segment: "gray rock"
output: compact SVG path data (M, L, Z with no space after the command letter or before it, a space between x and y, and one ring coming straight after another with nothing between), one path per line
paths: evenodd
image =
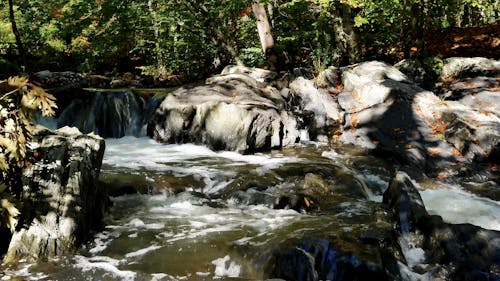
M276 78L277 74L277 73L272 71L258 68L254 68L250 67L234 65L229 65L225 67L221 73L221 75L236 74L245 74L251 77L260 82L263 82L271 80Z
M421 63L417 60L409 59L404 59L393 66L406 75L408 79L414 82L421 87L427 89L431 89L434 85L436 77L431 76L425 69Z
M285 110L286 103L277 90L271 87L257 87L259 82L245 74L232 74L224 76L218 76L209 80L210 84L201 86L180 88L167 96L157 110L148 126L148 135L160 142L169 143L191 143L205 144L215 150L231 150L241 152L246 152L270 149L294 144L298 139L299 135L295 118Z
M482 91L474 95L468 95L459 100L460 103L471 108L481 112L485 112L496 115L496 116L500 116L500 91Z
M383 155L392 157L402 164L417 167L427 173L437 173L436 167L450 166L449 163L458 161L468 163L496 159L499 151L500 120L497 114L496 96L487 92L464 98L459 102L444 100L410 82L393 67L378 62L368 62L350 67L343 71L344 92L338 95L338 102L346 112L344 131L339 140L344 143L348 143L379 151Z
M314 130L328 132L330 127L338 127L343 121L343 114L334 98L327 93L322 89L317 88L312 80L308 80L302 77L299 77L290 84L290 90L299 100L300 109L312 113L314 117L314 123L312 126Z
M496 75L500 73L500 61L481 57L466 58L460 57L453 57L445 60L445 63L441 75L441 79L445 80L475 76L492 76Z
M456 101L443 101L431 93L421 93L415 97L415 107L418 108L418 114L432 126L441 126L443 130L445 140L450 143L464 156L469 160L482 161L488 158L495 159L499 151L500 119L497 115L491 114L487 112L475 110Z
M4 260L8 264L21 258L25 258L32 262L46 259L71 252L84 240L89 231L100 223L108 199L104 191L98 187L97 181L104 151L104 140L92 134L83 135L75 128L66 127L53 132L46 129L37 129L35 136L39 141L37 151L39 155L37 161L23 172L23 188L21 196L23 202L22 217L15 233L14 233Z

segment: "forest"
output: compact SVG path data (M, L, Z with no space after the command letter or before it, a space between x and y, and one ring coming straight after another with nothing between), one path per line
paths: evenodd
M500 0L63 0L9 0L0 2L0 280L275 280L383 280L406 281L429 280L495 280L499 279L500 203Z
M255 4L250 1L168 1L164 0L130 1L113 0L91 1L78 0L64 1L34 1L13 0L0 4L0 53L2 57L2 68L10 71L73 70L87 73L112 74L118 72L130 72L162 79L176 77L184 81L202 78L219 70L227 64L236 63L259 67L269 65L268 57L273 53L279 69L286 70L301 67L317 70L333 65L345 65L372 59L380 59L392 62L411 57L440 58L451 55L452 46L445 50L437 50L434 46L443 44L439 39L458 28L464 28L492 26L487 32L472 30L454 37L468 37L498 33L499 4L498 0L398 0L384 1L358 0L319 0L265 1ZM262 47L257 30L256 11L262 14L268 22L271 45ZM482 53L487 52L490 46L497 49L493 55L498 56L498 43L471 37L458 44L474 44L473 40L480 41ZM441 32L443 36L431 36ZM256 4L261 10L254 10Z

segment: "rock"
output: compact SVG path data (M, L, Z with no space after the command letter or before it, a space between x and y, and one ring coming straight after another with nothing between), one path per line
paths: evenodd
M419 87L409 82L407 77L396 69L380 62L373 61L360 64L351 69L344 71L342 75L342 79L344 87L344 91L338 97L340 107L349 113L356 113L375 105L390 101L396 97L401 96L411 97L415 92L422 91Z
M52 72L48 70L44 70L33 74L34 77L37 82L41 83L41 86L47 89L51 89L50 92L59 92L71 89L72 88L85 87L88 83L88 82L83 75L73 72L69 71L61 72Z
M388 189L385 192L383 196L383 203L387 205L392 210L394 215L394 219L397 223L399 230L404 234L415 231L417 226L421 219L427 217L428 215L421 197L418 191L414 186L410 177L405 172L397 172L391 182Z
M445 140L450 143L467 159L475 161L483 161L490 158L493 159L498 155L500 139L498 137L500 134L500 118L496 115L477 111L456 101L443 101L431 93L420 93L415 98L415 102L414 106L421 117L427 122L430 127L443 133Z
M277 77L277 73L272 71L258 68L254 68L243 66L233 65L229 65L225 67L221 73L221 75L238 74L245 74L260 82L269 82Z
M425 89L429 89L433 88L436 77L434 77L427 72L423 66L418 60L408 59L404 59L393 66L400 71L409 78L408 79L414 82L419 86Z
M379 264L369 261L360 259L352 253L339 251L335 245L324 239L312 238L306 238L295 246L286 251L281 252L277 254L272 277L281 278L287 280L306 280L310 281L323 280L397 280L397 273L393 274L389 270L394 267L390 264ZM394 261L384 261L388 263L394 263ZM387 271L384 267L387 267Z
M118 138L125 136L134 136L138 137L146 135L145 128L148 120L154 111L156 100L144 95L139 95L129 91L88 91L78 97L73 98L69 105L61 109L59 116L55 121L57 127L72 126L76 127L84 133L88 133L93 132L105 138L111 137Z
M286 109L285 100L280 96L278 91L272 87L260 88L253 87L259 82L244 74L229 74L231 75L215 77L209 81L213 84L191 87L183 87L167 95L153 116L148 126L148 135L160 142L167 143L190 143L205 144L216 150L231 150L244 153L254 151L267 150L293 144L298 140L299 134L295 118Z
M478 111L496 115L496 116L500 116L500 91L482 91L480 92L476 92L476 94L467 95L462 98L458 101L462 104Z
M419 171L435 176L439 171L436 167L452 166L452 163L461 163L469 165L482 161L490 161L498 155L499 118L496 114L495 99L492 94L480 94L478 102L471 98L460 102L444 100L408 81L405 76L393 67L377 62L368 62L346 68L343 73L344 91L338 95L338 101L342 109L346 111L345 123L342 134L338 138L340 142L358 145L374 151L377 155L393 158L401 164L412 168L406 169L415 174ZM472 108L463 104L480 104L480 99L492 102L484 110ZM458 164L454 168L460 168Z
M31 262L44 260L71 252L84 240L92 229L99 225L108 200L105 191L98 187L97 183L104 150L104 140L92 134L83 135L75 128L64 127L56 131L37 128L35 136L39 143L37 150L37 161L23 172L23 187L21 198L23 202L22 215L16 231L13 235L9 248L4 260L8 264L20 259L25 258Z
M500 275L500 255L500 232L486 229L469 224L452 224L446 223L438 216L432 216L428 214L418 191L411 179L406 173L398 172L393 179L390 186L384 194L384 204L392 211L394 221L400 233L399 239L402 250L405 255L407 265L414 271L418 271L432 280L439 278L443 280L494 280Z
M441 75L441 80L459 79L465 77L488 76L494 76L500 74L500 61L481 57L466 58L458 57L454 57L445 59L444 64Z
M312 80L308 80L302 77L299 77L290 84L290 92L297 97L300 109L306 112L311 112L313 119L313 123L309 125L310 129L313 133L313 135L323 134L333 132L343 121L343 114L340 110L334 98L323 90L317 88Z

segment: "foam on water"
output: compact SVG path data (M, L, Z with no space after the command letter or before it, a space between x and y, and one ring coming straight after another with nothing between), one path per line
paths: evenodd
M225 151L217 152L211 150L205 146L190 144L172 144L168 145L156 143L154 140L147 138L125 137L120 139L106 139L106 149L103 161L103 164L111 166L114 169L121 169L132 170L132 173L146 170L160 172L160 173L167 172L179 177L188 176L193 176L203 181L205 185L203 192L208 194L215 193L230 184L236 175L235 169L241 166L251 165L257 175L262 175L271 169L279 167L285 163L290 162L298 162L303 160L292 157L276 156L272 157L264 154L244 155L234 152Z
M127 195L113 198L114 205L111 211L114 215L104 231L96 235L93 245L88 251L92 257L77 256L74 263L77 268L89 273L96 271L104 276L108 275L121 280L131 280L139 277L140 272L130 271L128 265L132 264L136 265L148 260L153 256L160 255L166 251L171 255L189 255L191 244L201 248L196 251L203 251L203 247L211 247L210 245L202 246L198 243L215 238L230 232L231 240L225 241L226 245L244 243L251 244L253 238L265 235L271 235L273 231L301 218L301 214L293 210L276 210L263 206L229 206L225 208L214 208L200 203L198 198L182 195L175 197L170 197L163 195L148 196L144 195ZM215 278L226 277L239 277L242 269L239 265L227 255L222 258L210 259L204 262L213 265L211 270L194 271L191 273L201 277L211 276ZM131 211L123 206L141 206L139 212ZM132 241L126 239L134 239L135 243L121 242L117 252L116 240ZM158 278L151 275L145 275L151 279Z
M119 139L106 139L106 150L103 163L116 167L121 167L133 169L145 168L151 170L156 170L165 171L170 169L169 164L174 163L181 164L190 168L203 167L195 164L200 162L208 164L216 163L228 166L235 166L245 164L258 165L269 169L280 166L283 163L291 161L298 161L298 159L290 157L272 157L262 154L244 155L234 152L226 151L216 152L204 146L189 144L170 144L168 145L160 144L149 138L124 137Z
M103 260L94 258L89 258L78 255L74 257L75 264L74 266L80 269L85 272L91 271L94 272L98 270L104 271L104 275L108 275L114 278L126 281L131 280L135 280L136 273L132 271L123 271L117 268L119 263L107 257Z
M489 199L476 196L460 190L458 187L448 186L444 186L445 188L435 190L431 189L424 190L420 192L426 208L430 214L435 214L440 216L446 221L450 223L468 223L479 226L483 228L500 231L500 203Z
M229 277L236 277L240 276L241 266L232 261L229 255L226 255L225 257L217 259L211 262L214 266L215 264L215 270L214 272L215 276L220 277L226 276Z

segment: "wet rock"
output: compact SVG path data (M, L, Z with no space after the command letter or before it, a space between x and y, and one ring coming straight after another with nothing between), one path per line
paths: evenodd
M496 280L500 273L500 255L500 232L486 229L469 224L450 224L445 222L438 216L431 216L427 212L417 189L405 173L398 172L395 176L384 196L384 203L391 209L395 223L398 227L401 236L399 240L408 265L412 270L431 279L436 278L443 280Z
M383 265L360 259L352 253L346 253L337 250L335 244L329 242L328 240L315 238L308 238L300 242L287 251L276 254L276 263L274 267L273 277L282 278L286 280L385 280L396 280L397 277L389 272L390 265L385 269Z
M68 106L64 107L56 120L57 127L71 126L76 127L84 133L88 133L93 132L105 138L111 137L118 138L125 136L135 136L137 137L145 135L145 127L149 118L154 110L154 100L147 97L135 94L129 91L99 91L95 92L87 92L72 100Z
M388 188L385 192L383 198L383 203L387 205L393 212L395 221L397 221L397 225L401 232L405 234L416 230L416 226L422 218L424 218L428 215L421 197L418 191L413 184L411 179L405 172L397 172L395 175Z
M43 260L71 252L84 240L91 230L100 224L108 199L104 190L98 188L97 181L104 151L104 139L91 134L83 135L75 128L66 127L53 132L45 129L37 129L35 136L39 143L37 150L38 158L34 165L23 172L23 190L21 196L23 203L22 216L12 239L4 261L8 263L24 258L33 261Z
M299 138L295 117L285 110L285 102L277 90L271 87L257 88L259 82L249 76L242 74L230 74L229 77L225 76L214 77L209 82L213 84L191 87L183 87L173 92L166 97L157 110L148 126L148 135L160 142L167 143L190 143L205 144L216 150L231 150L241 152L247 152L265 150L294 144Z

